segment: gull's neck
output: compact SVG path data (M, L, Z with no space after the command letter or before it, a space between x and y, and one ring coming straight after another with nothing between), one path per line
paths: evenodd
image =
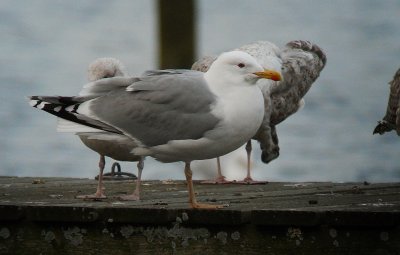
M236 143L239 143L243 141L236 141L236 139L244 139L239 137L233 137L238 129L246 139L250 139L256 132L261 124L264 114L264 99L260 89L257 85L244 81L232 80L232 78L228 77L215 76L209 73L206 73L205 78L211 90L219 99L213 109L213 114L219 117L226 126L231 127L224 131L230 139L224 146L233 148Z
M204 74L204 77L211 91L215 94L219 96L223 96L230 93L239 88L245 88L249 87L249 88L254 86L255 87L251 89L256 89L256 86L247 82L242 78L243 79L238 79L238 76L234 76L227 74L223 72L215 72L209 71Z

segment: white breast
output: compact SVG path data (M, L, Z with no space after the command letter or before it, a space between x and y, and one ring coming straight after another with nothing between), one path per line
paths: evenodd
M145 150L136 149L135 154L139 155L143 154L150 155L164 162L201 160L213 158L224 155L238 148L251 139L259 128L263 119L264 113L264 105L262 93L258 87L254 85L244 89L233 89L226 93L223 98L218 100L212 111L221 120L217 127L205 133L203 138L195 140L175 140L171 141L166 144L148 148Z
M223 126L219 129L213 131L217 137L224 140L223 147L230 151L234 150L252 138L261 125L264 115L264 100L261 92L259 88L255 86L249 86L248 88L239 90L230 90L225 96L225 98L220 101L213 111L216 115L223 119Z

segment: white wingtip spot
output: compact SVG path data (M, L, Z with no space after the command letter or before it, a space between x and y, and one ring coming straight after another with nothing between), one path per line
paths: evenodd
M69 112L72 112L74 109L74 105L72 105L65 108L65 110Z
M61 106L58 106L54 108L55 113L56 112L58 112L63 108Z
M44 105L50 104L46 102L42 102L37 106L38 109L42 109L46 106Z
M37 105L38 100L30 100L29 102L30 106L35 107L36 103Z
M126 91L131 92L136 91L134 87L135 86L130 85L132 86L128 86L126 89Z

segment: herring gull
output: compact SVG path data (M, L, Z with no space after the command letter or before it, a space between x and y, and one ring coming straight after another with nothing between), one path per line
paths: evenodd
M213 63L206 73L188 70L166 70L152 71L141 77L114 77L93 82L85 86L87 92L77 97L64 97L30 96L30 105L76 123L75 129L71 127L71 132L95 133L96 139L117 140L123 137L134 140L138 146L131 151L136 155L153 157L162 162L174 162L181 161L185 163L184 169L188 190L190 207L216 209L222 205L197 203L194 191L190 165L192 161L214 158L231 152L252 138L261 125L264 115L264 100L261 90L255 84L260 79L280 79L280 73L270 70L266 70L249 54L239 51L222 53ZM108 88L108 94L98 93Z
M99 140L94 137L91 138L91 134L86 134L84 133L79 135L82 142L88 147L100 155L99 166L99 174L97 190L95 194L87 195L80 195L76 198L91 199L99 199L106 198L103 186L103 173L105 165L105 156L112 158L119 161L129 161L131 162L138 161L137 167L138 169L138 173L136 183L136 187L133 193L128 195L123 195L119 197L122 200L140 200L140 189L142 172L144 165L144 161L143 157L132 154L130 151L138 145L131 139L125 139L124 143L120 142L116 143L111 140ZM89 65L88 72L88 78L90 82L96 81L101 79L122 76L126 76L125 67L118 59L112 58L98 58ZM62 131L61 125L57 128ZM61 120L60 124L62 124Z
M378 125L374 128L373 134L379 133L381 135L387 132L394 130L396 131L397 135L400 135L400 69L398 69L393 78L393 81L389 82L390 86L390 91L388 103L386 113L382 121L378 121Z
M281 69L283 80L279 82L267 81L259 81L258 83L263 93L265 102L265 113L262 125L253 139L259 141L262 152L261 158L264 163L268 163L279 156L279 151L278 138L275 126L303 107L304 103L303 98L319 75L326 63L326 56L320 47L307 41L296 40L290 42L281 50L275 45L267 41L260 41L245 45L237 49L246 52L254 57L264 68ZM250 158L251 152L251 139L246 143L247 161L247 174L244 180L237 183L264 183L253 180L251 176ZM192 69L205 72L209 67L216 57L206 56L193 64ZM217 157L217 176L214 180L205 182L218 183L229 183L222 174L219 159Z

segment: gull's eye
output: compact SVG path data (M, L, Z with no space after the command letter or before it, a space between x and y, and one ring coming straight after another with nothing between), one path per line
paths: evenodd
M236 65L240 68L246 67L245 66L245 64L244 63L240 63Z

